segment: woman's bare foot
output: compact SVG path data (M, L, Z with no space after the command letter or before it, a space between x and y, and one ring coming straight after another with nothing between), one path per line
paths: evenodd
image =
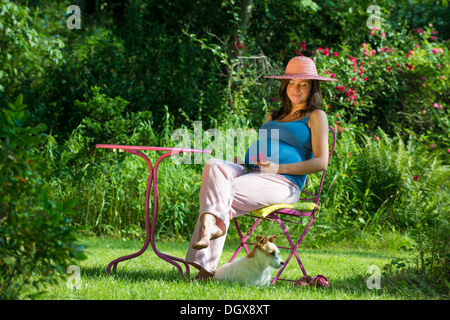
M216 224L216 217L209 213L204 213L200 219L200 223L199 240L194 244L192 246L193 249L200 250L208 247L211 239L212 240L216 239L224 234L222 231Z
M200 267L199 272L195 278L194 279L198 281L201 281L209 279L213 277L214 275L210 273L202 268L201 269Z

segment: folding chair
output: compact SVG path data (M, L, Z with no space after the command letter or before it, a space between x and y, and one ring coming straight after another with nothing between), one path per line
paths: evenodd
M277 248L290 250L290 253L283 266L272 281L272 284L275 284L277 280L294 281L298 281L291 279L282 279L280 276L288 264L294 254L305 278L307 274L299 257L297 250L300 244L314 221L319 205L320 196L323 182L326 173L326 169L322 174L317 196L302 189L301 194L306 193L308 198L300 198L298 204L282 204L272 205L252 212L256 215L247 214L246 216L256 218L256 221L244 237L238 223L238 219L233 219L238 234L241 240L240 244L235 252L229 262L233 261L243 246L247 254L249 253L248 245L254 245L254 243L247 242L247 240L260 222L262 220L277 221L281 227L286 237L290 247L284 247L280 246ZM302 217L310 217L310 220L297 242L293 242L286 227L282 221L297 224L302 224ZM336 137L335 132L331 126L329 128L333 136L333 141L328 161L329 165L336 143ZM300 218L296 221L279 218L287 216L291 219ZM303 203L300 201L314 201L307 203Z

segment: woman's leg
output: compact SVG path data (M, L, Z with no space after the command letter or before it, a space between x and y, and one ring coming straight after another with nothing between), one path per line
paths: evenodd
M243 166L221 160L207 160L202 176L202 184L200 192L200 213L186 257L186 260L190 262L204 273L212 275L218 264L223 248L229 224L231 219L266 206L279 203L297 203L301 191L290 180L283 176L275 174L265 174L257 172L247 173Z

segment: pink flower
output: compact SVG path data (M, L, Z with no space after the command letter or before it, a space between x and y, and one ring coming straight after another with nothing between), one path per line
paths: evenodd
M335 74L333 73L331 73L331 78L334 78L335 76Z
M423 110L422 113L425 114L426 114L426 110Z
M441 65L440 64L436 64L437 69L438 68L441 68Z
M385 32L381 32L381 37L385 37Z
M367 81L367 77L364 77L363 80L366 81Z
M379 136L376 136L374 139L374 140L379 141L380 140Z
M390 72L391 70L391 66L388 66L387 68L387 72Z
M438 53L438 49L434 48L432 49L432 53L436 55Z
M445 76L441 76L440 79L444 80L445 78Z
M326 72L327 76L329 73L329 71L327 69Z
M436 148L435 147L435 144L431 144L430 147L432 149Z
M426 80L427 78L426 77L422 77L422 80Z
M434 103L433 106L434 108L438 108L439 107L438 103Z
M356 81L356 78L354 77L353 76L352 81Z
M408 64L409 63L405 63L405 65L408 69L412 70L414 67L413 66Z
M362 43L361 45L364 49L366 47L366 43Z
M338 52L334 52L333 54L335 58L336 57L338 56Z
M448 153L450 153L450 149L448 149Z
M273 97L272 100L274 103L276 100L276 98Z

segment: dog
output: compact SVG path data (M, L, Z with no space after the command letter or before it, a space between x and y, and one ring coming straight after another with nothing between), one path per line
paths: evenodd
M271 235L268 239L266 236L256 236L257 243L247 255L230 263L225 264L215 270L214 275L214 280L225 280L245 282L259 286L266 286L270 284L271 278L271 269L279 269L284 265L284 261L279 256L279 250L273 241L279 237Z

